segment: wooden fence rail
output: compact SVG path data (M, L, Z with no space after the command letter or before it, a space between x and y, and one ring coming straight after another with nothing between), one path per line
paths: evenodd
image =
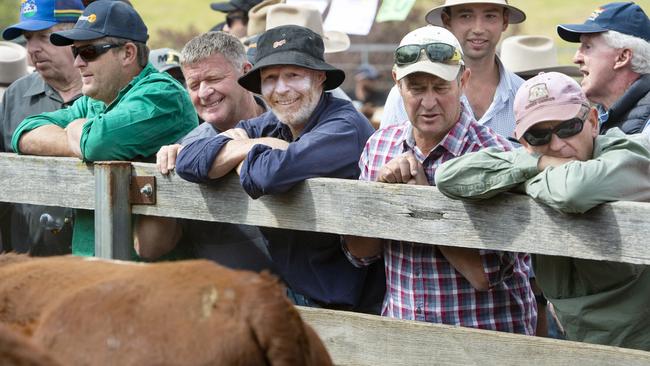
M129 166L123 163L88 165L71 158L46 158L0 153L0 201L38 204L96 210L96 249L102 257L120 258L131 245L130 213L246 224L252 225L406 240L430 244L515 251L642 264L650 264L650 248L647 244L650 203L621 202L603 205L583 215L561 214L522 195L505 195L478 204L447 199L433 187L394 185L322 178L308 180L286 194L250 199L241 188L237 177L233 175L214 185L199 185L187 182L174 175L160 176L153 164L133 163ZM607 365L611 364L650 365L650 352L645 352L440 325L401 321L359 314L301 308L303 316L317 329L338 365L490 364L507 365L536 364Z

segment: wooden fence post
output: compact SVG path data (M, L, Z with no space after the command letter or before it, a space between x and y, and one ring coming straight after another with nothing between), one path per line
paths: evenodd
M95 256L102 258L127 260L131 259L133 241L131 215L131 206L129 201L131 168L131 162L97 162L94 166L96 188L95 193Z

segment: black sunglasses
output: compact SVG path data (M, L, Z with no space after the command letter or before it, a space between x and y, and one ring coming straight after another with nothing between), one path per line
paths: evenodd
M105 44L87 45L79 47L73 46L71 47L74 58L78 56L85 62L89 62L93 61L106 52L110 49L114 48L118 48L124 46L124 42L120 44Z
M580 118L576 117L559 124L553 128L541 129L530 129L525 132L522 137L530 146L541 146L550 143L553 133L562 139L571 137L576 135L582 131L584 126L584 120Z
M420 57L421 50L425 50L427 57L433 62L453 64L457 65L461 62L462 58L460 51L451 45L443 43L428 43L430 44L418 45L405 45L397 48L394 53L396 65L401 66L416 63Z

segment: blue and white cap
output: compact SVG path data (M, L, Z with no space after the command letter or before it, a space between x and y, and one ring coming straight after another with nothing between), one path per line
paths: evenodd
M20 19L19 23L13 25L5 29L2 35L5 40L11 40L17 38L25 31L39 31L47 29L59 23L74 23L83 14L84 6L81 0L21 0Z

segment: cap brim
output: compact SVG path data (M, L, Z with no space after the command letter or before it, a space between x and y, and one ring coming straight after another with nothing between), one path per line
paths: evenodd
M558 72L566 75L572 77L581 77L582 74L577 66L554 66L556 67L551 67L519 71L515 71L515 74L525 79L530 78L536 76L541 72Z
M63 46L72 45L76 41L83 41L92 40L100 38L105 37L105 34L99 32L83 29L74 28L66 31L55 32L50 35L50 39L51 43L57 46Z
M449 65L431 62L427 59L405 66L395 66L396 79L399 80L413 73L421 72L431 74L439 77L445 80L450 81L455 80L458 75L461 65Z
M576 117L583 106L583 104L570 103L568 104L549 106L542 108L538 108L527 114L521 121L517 121L514 133L515 134L515 138L519 140L526 131L536 124L548 121L564 121Z
M449 7L449 5L442 5L434 8L426 14L425 19L428 23L433 25L440 26L444 26L441 17L444 8ZM502 6L509 9L509 13L508 24L517 24L521 23L525 21L526 17L525 13L521 10L511 5L493 4L498 6ZM483 2L477 1L471 1L467 3L481 3ZM491 4L493 3L487 2Z
M9 27L4 30L2 35L5 40L11 40L16 38L23 34L24 31L39 31L47 29L52 27L59 23L50 21L36 20L28 20L13 25Z
M212 3L210 6L212 10L221 12L225 12L225 13L237 10L237 8L229 2L226 2L222 3Z
M601 27L594 23L595 24L561 24L557 26L557 33L563 40L574 43L580 43L580 35L585 34L600 33L608 31L608 29Z
M280 65L289 65L307 68L313 70L324 71L326 74L326 80L324 83L324 90L331 90L336 88L342 84L345 79L345 73L341 70L322 61L296 51L287 51L283 52L274 53L257 61L254 67L247 73L238 79L238 83L247 90L257 94L261 94L260 70L264 67Z

